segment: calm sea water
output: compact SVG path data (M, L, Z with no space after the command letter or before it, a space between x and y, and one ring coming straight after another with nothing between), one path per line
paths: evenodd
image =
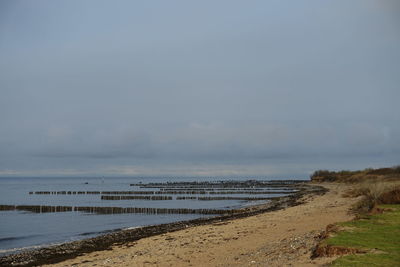
M139 183L178 181L197 181L230 180L226 178L212 178L208 177L192 179L188 178L177 178L147 177L145 178L20 178L0 178L0 205L25 205L102 206L133 207L178 208L186 208L229 209L247 205L252 205L256 203L234 200L203 201L191 200L172 200L164 201L130 200L109 201L100 199L100 195L43 195L29 194L30 191L132 191L156 190L130 186L131 183ZM21 211L0 211L0 255L18 252L24 249L28 249L90 237L118 229L158 224L197 218L206 215L183 214L164 214L160 215L134 214L118 214L108 215L90 214L78 212L36 213ZM228 195L244 197L248 195ZM279 193L267 196L280 196Z

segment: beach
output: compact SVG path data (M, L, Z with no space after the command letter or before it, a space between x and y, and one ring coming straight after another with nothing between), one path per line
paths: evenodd
M323 195L307 195L302 198L302 204L284 209L260 214L253 216L191 227L177 231L140 239L136 241L114 246L110 250L92 252L59 263L43 266L319 266L330 262L334 258L321 258L311 259L312 249L316 246L320 235L329 224L350 220L354 217L349 213L350 206L355 203L356 199L341 196L349 187L343 184L323 184L329 191Z
M217 266L327 266L338 267L369 266L400 266L400 51L400 0L306 1L95 1L23 1L1 0L0 8L0 267L71 266L77 267L122 266L200 267Z

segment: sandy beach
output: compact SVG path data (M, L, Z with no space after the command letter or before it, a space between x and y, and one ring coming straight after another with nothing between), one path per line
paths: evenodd
M330 262L334 258L324 258L310 259L313 247L317 244L319 234L326 229L327 225L337 222L351 220L353 216L348 213L350 206L357 200L342 197L342 193L347 189L346 185L340 184L324 184L330 191L321 196L307 196L303 198L304 204L277 211L265 213L250 217L188 228L183 230L141 239L137 241L117 246L113 246L111 250L88 253L73 259L55 264L44 266L319 266Z

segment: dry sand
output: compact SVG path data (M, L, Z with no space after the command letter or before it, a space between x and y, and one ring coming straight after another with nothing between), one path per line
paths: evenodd
M328 224L353 219L348 212L350 207L356 200L351 198L342 198L342 193L348 188L344 185L330 184L324 184L330 191L322 196L305 197L304 204L282 210L266 213L250 217L195 227L143 239L120 246L114 246L112 250L93 252L59 263L45 266L195 266L320 266L334 260L331 258L319 258L314 260L310 259L312 249L317 243L317 236L325 229Z

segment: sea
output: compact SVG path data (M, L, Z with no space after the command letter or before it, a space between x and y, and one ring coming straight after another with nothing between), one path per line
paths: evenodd
M172 200L147 200L135 199L110 201L101 199L99 194L36 194L32 192L43 191L140 191L153 189L130 185L137 184L194 181L246 180L249 178L208 177L144 177L104 178L100 177L84 178L47 177L43 178L21 177L0 178L0 205L34 205L59 206L122 207L173 208L206 209L233 209L262 203L268 200L254 201L232 200L200 201L191 199L183 200L177 200L174 194ZM101 214L72 211L68 212L60 212L38 213L21 210L0 211L0 256L16 253L22 251L91 237L117 230L167 223L214 215L190 214L145 214L135 213L113 214ZM228 196L246 197L255 196L243 194L238 195L232 194ZM268 194L268 197L278 197L286 194ZM194 194L186 195L181 196L198 196ZM268 179L257 178L263 181Z

